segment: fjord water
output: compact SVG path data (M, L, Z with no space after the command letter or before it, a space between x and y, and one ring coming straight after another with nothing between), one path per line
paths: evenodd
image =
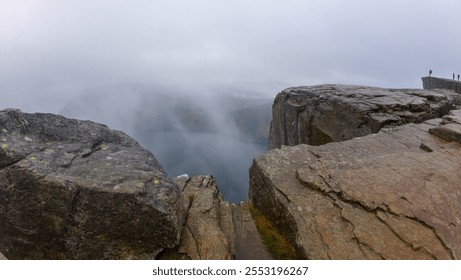
M247 199L248 191L248 170L255 156L264 152L267 147L265 143L260 143L254 142L237 137L210 132L165 131L160 133L152 131L136 137L142 146L150 150L165 169L169 176L173 177L184 174L191 176L205 174L214 176L225 199L234 202L238 202Z

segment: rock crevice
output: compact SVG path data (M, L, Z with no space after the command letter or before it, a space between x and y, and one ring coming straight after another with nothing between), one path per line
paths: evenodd
M183 206L188 209L185 224L185 229L182 233L181 239L179 245L175 248L167 251L160 257L165 259L172 258L178 258L202 260L213 259L270 259L271 257L265 248L258 234L248 207L248 203L242 203L237 205L224 200L219 190L213 177L203 175L190 178L183 176L175 179L176 183L183 189L182 195L187 203Z

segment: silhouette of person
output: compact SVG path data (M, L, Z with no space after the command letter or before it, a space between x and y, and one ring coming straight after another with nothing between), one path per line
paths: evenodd
M458 81L460 80L460 74L457 75Z
M455 73L453 73L453 80L455 80Z
M432 70L430 69L429 69L429 76L430 78L432 74Z

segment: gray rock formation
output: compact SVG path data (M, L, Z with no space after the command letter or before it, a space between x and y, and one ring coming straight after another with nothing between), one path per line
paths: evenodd
M0 255L0 260L6 260L7 259L1 252Z
M123 133L111 130L105 126L88 121L78 121L51 114L28 114L15 110L0 111L0 251L10 259L111 259L154 258L162 249L177 246L184 218L182 197L177 185L169 178L151 153L143 149L132 139Z
M224 200L212 176L196 176L191 178L180 177L176 179L177 184L183 188L184 201L186 201L187 215L186 221L179 246L173 250L166 253L162 258L177 258L203 260L246 259L271 259L270 255L263 244L255 226L253 219L249 211L248 202L237 205Z
M448 141L455 141L461 143L461 110L454 110L447 115L443 117L442 125L437 127L432 128L428 131L432 134L444 139Z
M401 125L407 123L419 123L429 119L438 118L446 114L452 109L459 98L457 94L447 91L422 90L414 89L389 89L359 86L339 85L318 85L320 86L288 88L277 95L273 105L273 117L269 139L269 148L277 148L283 145L291 146L303 143L313 145L320 145L332 142L342 141L378 132L381 128Z
M461 81L454 80L435 77L424 77L422 78L423 84L423 88L426 89L442 89L451 90L458 93L461 93Z
M461 111L454 111L443 119L435 119L419 124L410 124L382 130L378 133L355 139L318 146L301 145L272 150L256 158L250 170L251 181L250 198L255 206L271 219L296 248L298 257L313 259L461 259L461 174L461 145L458 141L461 129L459 122ZM431 114L442 110L444 102L448 102L445 97L434 92L432 96L440 101L435 103L426 99L415 98L415 102L406 103L434 108ZM296 95L296 89L290 89L279 99L289 94L287 107L296 109L294 98L305 99ZM343 112L338 109L334 116L342 116ZM290 131L297 129L291 126L283 129ZM366 114L369 122L377 121ZM349 124L358 121L348 117ZM356 100L358 106L368 106ZM424 110L421 115L430 114ZM323 115L317 115L317 119L321 119ZM303 110L299 110L301 119Z

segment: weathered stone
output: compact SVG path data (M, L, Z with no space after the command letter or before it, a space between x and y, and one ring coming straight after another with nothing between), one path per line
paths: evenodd
M461 144L444 140L430 134L428 130L439 124L440 120L425 123L404 125L352 140L320 146L301 145L272 150L256 158L250 170L251 181L250 190L250 199L255 206L271 219L296 248L298 257L313 259L461 259L461 174Z
M177 184L184 189L182 193L186 202L187 214L186 221L179 246L166 254L165 258L172 254L181 256L186 259L207 260L232 259L270 259L271 257L264 246L257 231L252 217L249 211L248 203L242 203L238 205L224 201L213 177L201 175L190 178L180 177L176 179Z
M443 121L442 124L453 123L461 124L461 110L452 110L454 111L450 111L449 114L446 115L442 117Z
M7 260L7 259L1 252L0 255L0 260Z
M422 90L416 89L388 89L372 87L345 85L321 85L317 86L288 88L277 95L273 105L273 119L271 125L271 131L269 135L269 148L278 148L282 145L292 146L299 144L321 145L331 142L343 141L377 132L384 127L391 127L409 123L419 123L429 119L438 118L446 114L456 106L458 95L449 91Z
M220 226L221 212L226 212L230 211L229 206L225 204L221 205L223 201L222 197L216 186L213 178L209 176L198 176L184 182L184 186L183 195L187 198L188 208L185 226L178 252L186 254L192 259L231 259L234 252L225 232ZM233 231L233 228L226 228L227 231Z
M163 249L177 245L183 222L182 198L179 188L167 175L151 153L141 148L138 143L123 133L89 121L78 121L51 114L28 114L15 110L0 111L0 250L10 259L112 259L153 258Z
M439 127L436 127L429 130L430 133L444 139L448 141L455 141L459 143L461 143L461 124L455 123L449 123L451 124L446 124Z
M461 143L461 110L455 110L448 112L450 113L442 117L443 121L441 122L442 126L438 126L430 129L429 132L435 135L448 141L456 141Z

